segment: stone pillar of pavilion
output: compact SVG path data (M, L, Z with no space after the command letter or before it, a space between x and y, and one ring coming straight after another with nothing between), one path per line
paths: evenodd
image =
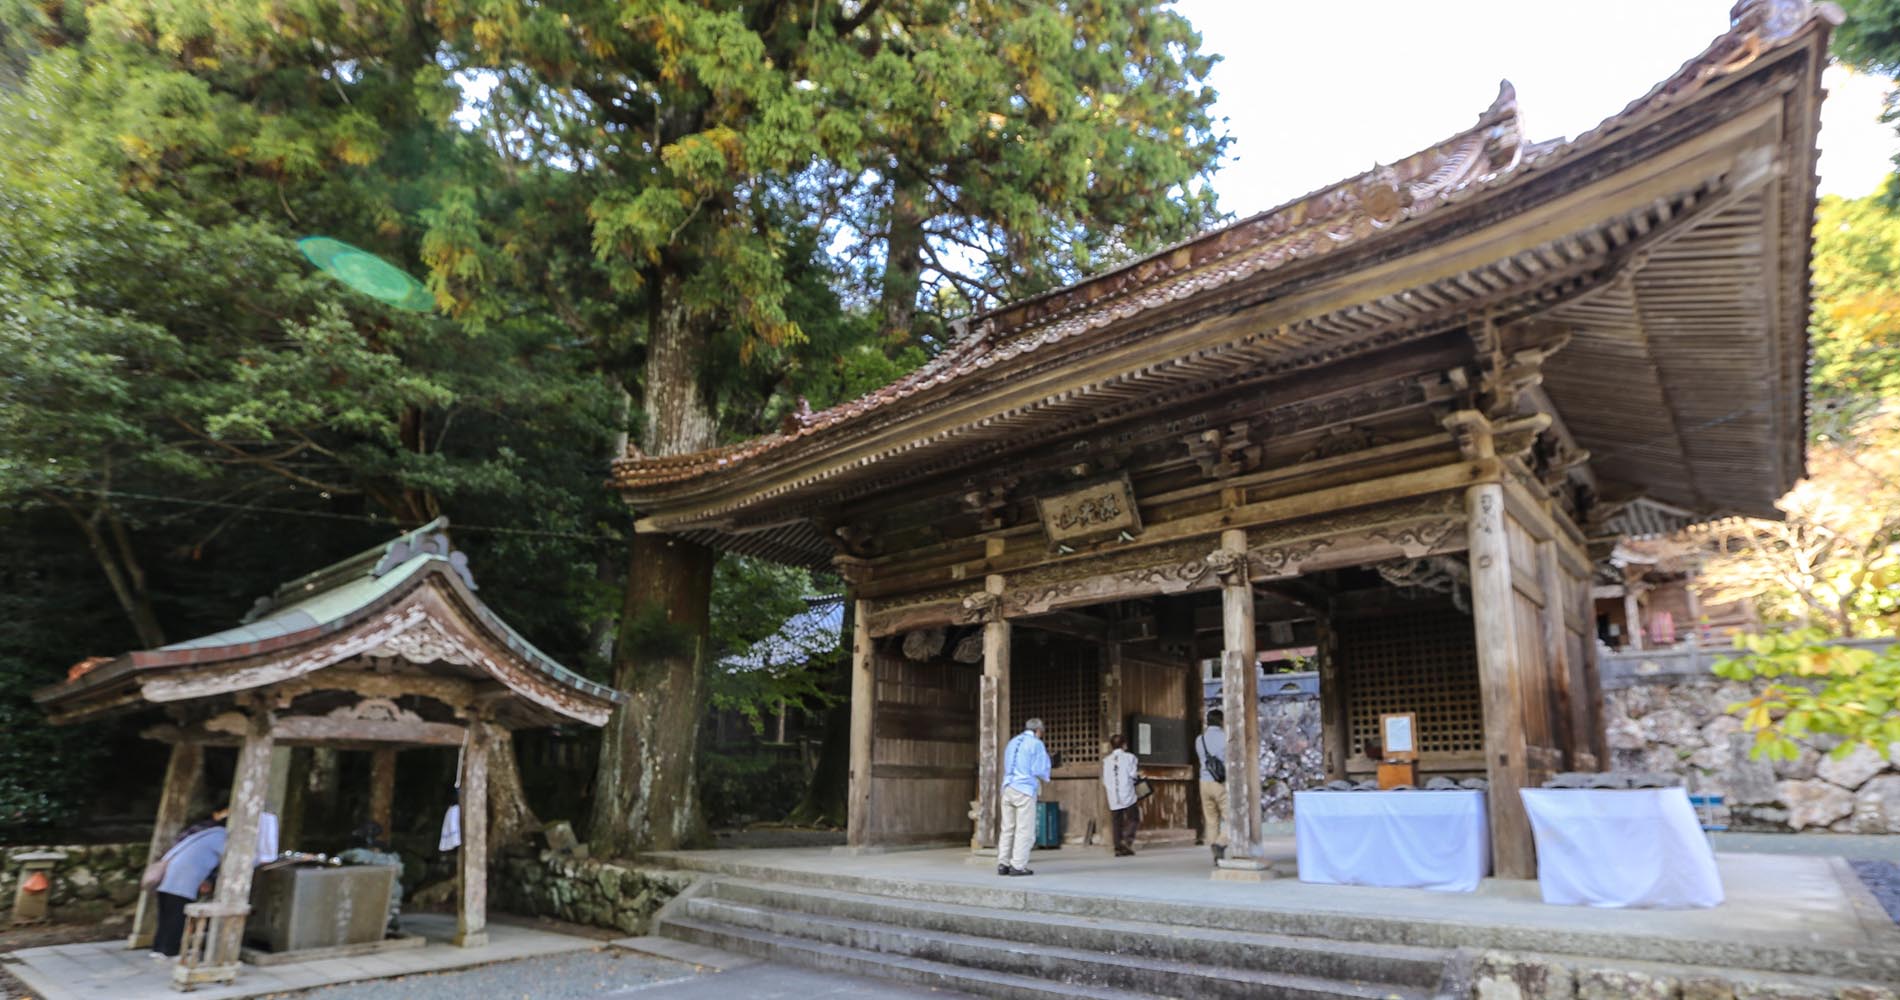
M453 943L461 947L482 947L487 943L486 924L486 895L488 815L487 796L487 763L489 742L488 721L478 717L469 719L462 756L460 803L462 838L459 859L461 883L457 914L457 928Z
M181 740L172 744L148 852L147 863L155 862L169 849L187 822L189 806L203 773L203 746L195 741ZM157 917L155 890L141 889L135 910L133 926L126 947L133 949L149 949L154 941Z
M1476 637L1488 788L1487 794L1494 875L1505 878L1534 878L1536 873L1534 849L1529 822L1518 793L1528 779L1527 744L1524 729L1515 600L1503 486L1495 481L1470 485L1466 494L1473 618ZM1467 410L1451 414L1446 423L1458 431L1470 457L1484 461L1496 458L1492 423L1479 412Z
M397 747L380 747L373 751L371 759L369 819L379 825L385 836L389 836L392 826Z
M184 991L201 984L230 982L236 979L257 853L258 832L270 782L270 768L273 745L272 717L266 704L256 700L246 710L246 730L237 761L226 822L227 838L212 901L188 904L185 937L179 961L173 968L173 987Z
M1216 879L1259 879L1270 877L1262 846L1261 786L1255 626L1252 588L1249 576L1245 530L1222 531L1220 548L1206 558L1221 582L1223 616L1222 707L1226 737L1224 760L1228 849L1213 874Z

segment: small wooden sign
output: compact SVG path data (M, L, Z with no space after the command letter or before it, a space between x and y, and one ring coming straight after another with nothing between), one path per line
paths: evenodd
M1116 536L1120 533L1138 534L1142 528L1131 483L1124 473L1117 478L1101 481L1061 494L1036 499L1038 514L1048 540L1052 546Z
M1383 761L1392 762L1418 761L1416 713L1393 713L1380 715L1381 742L1383 749Z

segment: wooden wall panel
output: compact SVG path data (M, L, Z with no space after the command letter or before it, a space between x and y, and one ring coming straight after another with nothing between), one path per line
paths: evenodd
M1481 772L1484 735L1473 624L1469 616L1447 603L1433 601L1399 606L1372 616L1341 617L1333 622L1340 683L1345 688L1348 770L1371 771L1374 763L1364 756L1365 743L1377 739L1381 713L1416 712L1421 770Z
M869 842L890 844L941 841L967 842L971 832L970 803L976 796L977 735L977 692L981 669L942 658L918 664L880 649L874 655L876 703L873 719L872 780L874 785Z

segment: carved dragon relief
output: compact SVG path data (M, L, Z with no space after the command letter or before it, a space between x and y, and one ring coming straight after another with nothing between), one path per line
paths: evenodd
M1397 560L1377 564L1374 568L1386 582L1396 587L1409 590L1421 590L1446 594L1461 612L1470 613L1469 572L1465 563L1455 558L1440 556L1428 558Z
M1420 559L1430 554L1442 543L1455 532L1462 522L1459 518L1448 517L1443 519L1395 527L1376 528L1367 533L1372 537L1389 542L1400 548L1408 559Z
M1276 546L1253 548L1248 551L1248 563L1254 575L1265 578L1298 576L1301 566L1321 550L1333 546L1332 538L1320 538Z

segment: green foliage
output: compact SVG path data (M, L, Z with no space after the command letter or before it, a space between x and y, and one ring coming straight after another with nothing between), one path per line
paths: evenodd
M1900 270L1900 214L1889 201L1894 184L1891 177L1885 193L1854 200L1825 196L1817 207L1812 267L1813 295L1811 387L1812 408L1811 431L1823 439L1848 440L1867 417L1900 397L1900 288L1893 279Z
M1882 750L1900 739L1900 642L1879 651L1830 644L1821 629L1807 629L1735 637L1740 656L1720 658L1713 669L1722 678L1762 685L1756 697L1730 705L1728 710L1741 716L1745 728L1756 736L1752 755L1775 760L1794 760L1800 752L1795 740L1824 735L1842 738L1835 756L1843 756L1860 744Z
M708 825L713 828L729 828L760 820L775 821L788 816L799 803L808 779L804 765L797 755L754 753L731 754L703 749L698 756L698 785L701 804Z
M821 589L836 592L837 580L814 581L810 573L800 568L779 566L741 557L725 557L715 568L712 604L716 658L743 653L757 643L779 632L787 620L808 610L805 598ZM838 701L829 686L843 655L834 636L829 646L806 658L741 670L717 663L708 678L708 701L715 710L740 712L755 732L762 732L766 715L787 707L810 715Z

